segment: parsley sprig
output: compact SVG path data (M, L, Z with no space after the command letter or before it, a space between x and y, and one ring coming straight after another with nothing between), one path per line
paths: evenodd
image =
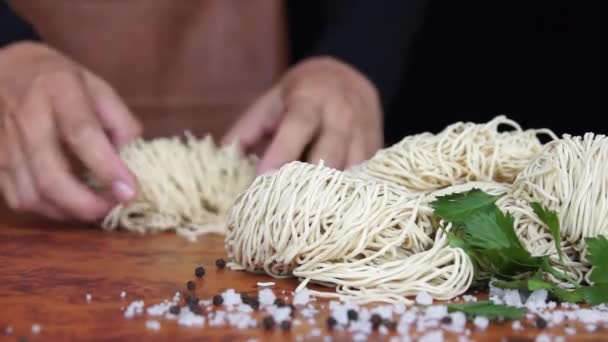
M475 286L487 287L490 278L500 279L493 284L498 287L532 291L546 288L558 301L573 302L585 302L593 305L608 302L608 240L603 236L586 239L588 251L588 259L593 268L590 278L592 284L581 285L567 274L553 266L548 256L532 256L524 247L516 234L513 217L508 213L503 213L495 203L501 196L492 196L478 189L474 189L463 193L457 193L439 197L431 204L434 210L434 216L453 226L447 233L450 246L463 249L472 260L475 268ZM566 269L561 243L559 216L554 212L543 207L538 203L531 203L531 207L536 215L548 228L554 240L561 268ZM549 279L548 274L559 280L570 283L574 289L570 290L563 289ZM482 305L483 311L488 308ZM505 310L504 317L509 314Z

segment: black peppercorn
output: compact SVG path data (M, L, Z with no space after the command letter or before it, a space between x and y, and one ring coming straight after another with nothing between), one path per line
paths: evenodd
M220 295L215 295L212 300L213 304L213 305L218 306L223 304L223 297Z
M190 304L189 307L190 311L195 314L197 315L201 315L201 311L199 306L195 304Z
M179 314L181 310L180 306L176 305L174 305L170 307L169 312L174 315L178 315Z
M373 314L370 318L370 322L372 323L372 327L373 329L377 329L380 325L382 323L382 319L380 315L376 314Z
M199 300L195 295L191 294L187 294L185 297L185 302L188 304L197 304Z
M285 305L285 304L282 300L277 298L276 300L275 298L274 305L275 305L279 307L284 307Z
M241 300L244 304L248 304L251 299L251 297L249 297L246 293L242 293L240 294Z
M199 278L202 278L205 274L205 269L201 266L200 266L195 269L195 276Z
M357 321L358 319L358 312L353 309L349 309L347 312L348 319L352 321Z
M195 290L196 289L196 285L194 281L193 282L192 280L187 282L187 289L191 291Z
M384 319L382 324L387 328L390 330L395 330L397 325L398 324L394 321L388 319Z
M330 316L327 320L327 326L329 329L333 329L337 324L337 320L333 317Z
M225 260L222 258L218 258L220 259L217 259L215 263L217 268L220 269L221 269L225 268L226 264Z
M449 325L452 324L452 317L450 316L445 316L441 319L441 323L445 325Z
M536 320L536 327L540 329L543 329L547 327L547 321L541 317L537 317Z
M252 309L257 311L259 309L260 305L260 303L258 299L256 298L251 298L248 303L248 304Z
M281 329L285 331L290 330L291 326L291 323L287 320L283 320L285 321L282 321L280 325Z
M290 310L290 315L292 318L295 317L295 313L296 309L294 305L292 304L288 304L289 307L291 311Z
M269 330L273 329L275 324L274 318L271 316L267 316L263 318L262 324L264 328L264 329Z

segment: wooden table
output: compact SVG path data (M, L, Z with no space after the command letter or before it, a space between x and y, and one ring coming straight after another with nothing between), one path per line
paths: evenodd
M23 335L30 341L56 341L73 340L102 341L125 340L131 341L150 340L246 340L252 338L281 341L293 339L310 331L311 327L305 324L293 328L289 334L280 330L268 331L261 329L238 330L227 328L187 328L170 321L161 320L161 329L155 332L145 328L146 315L126 320L121 310L134 300L143 299L147 305L158 303L171 297L175 292L184 290L186 282L194 278L193 271L196 265L202 265L208 270L204 280L197 281L197 293L200 298L209 298L223 289L233 288L239 291L256 292L256 282L271 280L267 277L226 270L217 270L214 264L217 258L225 256L222 237L208 236L195 243L190 243L172 233L153 236L140 236L122 232L105 232L95 227L50 223L30 218L16 218L0 208L0 341L16 341ZM501 340L522 341L533 340L540 332L564 336L563 329L556 330L529 328L519 332L512 331L510 323L492 325L484 332L473 331L471 338L480 341ZM575 340L608 340L608 335L603 329L588 335L579 327ZM297 284L294 280L277 281L276 289L293 290ZM316 319L324 333L329 333L324 327L328 312L323 312ZM333 340L349 340L349 335L345 332L333 332ZM41 324L40 334L33 334L30 329L34 323ZM15 331L8 336L4 333L5 326L12 326ZM376 333L372 339L385 340L389 338ZM84 296L89 292L93 300L88 304ZM120 298L121 290L128 294L124 300Z

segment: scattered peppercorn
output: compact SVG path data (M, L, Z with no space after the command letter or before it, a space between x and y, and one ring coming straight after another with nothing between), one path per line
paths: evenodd
M187 289L191 291L195 290L196 289L196 285L194 281L191 280L187 282Z
M260 303L258 299L256 298L251 298L247 304L254 310L257 311L259 309L260 305Z
M536 320L536 327L540 329L543 329L547 327L547 321L541 317L537 317Z
M246 293L242 293L240 294L241 300L244 304L249 304L247 303L251 300L251 296L250 298Z
M217 259L215 263L217 268L220 269L221 269L225 268L226 264L225 260L222 258L218 258L220 259Z
M378 314L373 314L370 319L371 324L372 322L372 327L374 330L378 328L382 322L382 319L380 315Z
M384 319L386 320L383 320L383 325L390 330L395 330L397 326L397 323L394 321L388 319Z
M176 305L174 305L170 307L169 312L174 315L178 315L179 314L181 310L180 306Z
M353 321L357 321L358 319L358 312L353 309L349 309L347 312L347 316L349 320Z
M337 320L333 317L330 316L327 320L327 325L329 329L333 329L337 324Z
M213 304L213 305L218 306L223 304L223 297L220 295L215 295L212 300Z
M264 328L264 329L269 330L273 329L275 324L274 318L271 316L267 316L263 318L262 324Z
M204 267L200 266L195 269L195 276L199 278L201 278L205 275L205 271Z
M295 317L296 308L295 307L293 304L288 304L289 307L291 311L290 310L290 315L292 318Z
M441 319L441 323L445 325L449 325L452 324L453 321L451 316L445 316Z
M274 305L275 305L279 307L284 307L285 305L284 301L280 300L282 299L277 298L276 300L275 298Z
M191 294L187 294L185 297L185 302L188 304L193 304L191 303L197 304L199 300L195 295Z
M199 306L194 304L190 304L189 307L190 311L195 314L197 315L201 315L201 311Z
M281 322L280 327L282 330L286 331L290 330L291 326L291 323L287 320L285 320Z

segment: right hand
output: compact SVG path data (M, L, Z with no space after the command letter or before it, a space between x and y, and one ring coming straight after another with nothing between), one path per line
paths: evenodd
M61 220L75 219L89 222L102 218L116 203L129 201L135 194L136 180L118 154L118 147L141 134L141 126L112 88L104 81L60 53L42 44L32 43L17 43L0 50L0 189L9 207L16 211L41 214L50 218ZM101 184L105 192L97 193L81 181L70 168L69 157L71 153Z

